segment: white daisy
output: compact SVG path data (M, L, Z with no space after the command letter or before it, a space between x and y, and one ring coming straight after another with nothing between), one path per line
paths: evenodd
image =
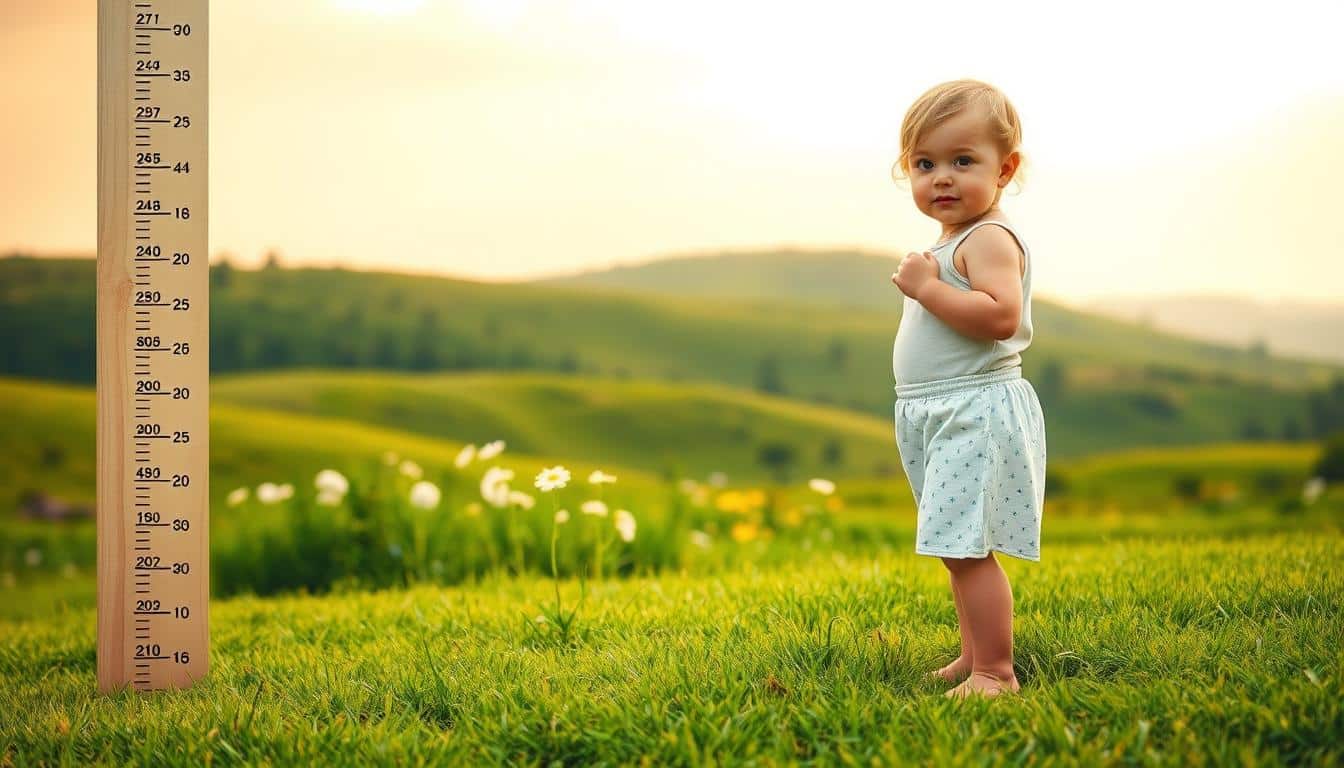
M812 478L809 482L809 487L814 491L823 495L828 496L834 493L836 487L833 481L821 478Z
M570 518L569 512L565 509L561 509L556 511L554 519L557 524L562 524L567 522Z
M582 513L600 517L606 517L609 511L607 506L602 500L591 500L583 502L581 506Z
M280 487L274 483L270 482L263 482L257 487L256 492L257 500L266 505L270 505L276 503L282 499Z
M1303 499L1304 503L1309 505L1315 502L1324 491L1326 486L1324 479L1320 477L1312 477L1305 484L1303 490Z
M420 479L423 475L423 471L421 467L413 461L409 460L405 460L401 462L399 469L400 473L414 480Z
M229 507L235 507L246 501L250 493L249 488L245 487L239 487L230 492L226 498L226 502Z
M614 483L617 479L615 476L607 474L600 470L595 470L590 475L588 479L589 483L594 485L609 484Z
M321 493L333 494L339 497L347 493L349 488L348 480L338 471L330 469L325 469L318 473L315 479L315 486Z
M507 500L509 505L514 505L519 507L524 510L528 510L532 509L535 503L535 498L521 491L513 490L509 490Z
M289 483L285 483L278 486L279 499L282 500L291 498L294 493L294 486Z
M557 466L544 469L537 475L534 482L536 487L541 490L547 492L560 488L564 488L570 479L570 472L562 466L558 465Z
M483 476L480 485L480 491L483 499L496 508L506 508L509 504L509 492L508 481L514 478L514 471L499 467L490 467Z
M502 440L496 440L482 446L477 452L477 455L480 460L489 460L499 455L505 449L505 442Z
M466 444L458 453L454 460L455 466L460 469L466 467L473 459L475 455L475 446L472 444Z
M614 522L621 539L626 542L631 542L635 538L636 526L636 522L631 513L623 509L618 509L615 513L615 518Z
M441 497L441 493L438 487L431 482L422 480L414 484L410 491L410 503L417 508L429 510L435 509L439 504Z

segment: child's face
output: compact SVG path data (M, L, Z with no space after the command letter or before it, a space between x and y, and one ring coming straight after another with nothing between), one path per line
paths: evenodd
M978 111L968 110L950 119L921 138L911 154L909 171L915 203L923 213L943 223L946 231L982 214L997 203L1001 189L1010 181L1019 161L1018 153L1014 152L1005 158L1000 157L998 148L987 138L984 118Z

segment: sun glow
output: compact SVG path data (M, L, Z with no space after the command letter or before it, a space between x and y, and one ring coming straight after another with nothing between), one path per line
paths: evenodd
M528 9L531 0L467 0L464 4L466 10L470 16L490 27L497 28L508 28L518 21Z
M424 5L426 0L336 0L336 4L339 9L382 16L403 16L418 12Z

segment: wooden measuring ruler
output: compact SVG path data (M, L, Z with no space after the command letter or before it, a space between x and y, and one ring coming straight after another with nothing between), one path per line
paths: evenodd
M97 673L99 690L185 688L208 672L208 376L208 241L207 130L208 0L98 0L97 465L98 614Z

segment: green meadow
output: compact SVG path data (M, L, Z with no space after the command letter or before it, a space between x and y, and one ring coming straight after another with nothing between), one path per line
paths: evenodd
M628 466L602 461L599 440L568 439L582 415L611 398L630 397L630 424L668 395L668 384L600 382L586 388L538 374L405 376L307 372L220 378L212 393L212 672L205 682L185 692L96 694L92 525L11 521L3 528L0 649L0 754L11 764L652 764L1335 764L1342 756L1341 616L1344 495L1334 486L1307 504L1301 491L1320 454L1313 444L1253 443L1098 454L1054 463L1041 564L1003 558L1016 593L1016 663L1023 694L991 701L949 701L921 675L957 653L956 620L942 564L912 554L914 510L904 478L837 475L837 492L825 500L800 481L734 483L689 494L658 452L621 444ZM298 573L352 542L324 523L349 513L311 505L313 473L325 467L348 473L353 491L409 514L392 496L408 487L387 453L413 460L445 490L436 518L449 527L440 556L477 567L438 572L405 566L383 587L338 578L301 585L248 581L244 574ZM0 391L15 407L5 429L5 494L33 485L91 502L93 393L89 388L9 379ZM564 462L575 476L553 501L572 509L595 493L583 478L599 466L619 478L600 492L634 513L639 529L631 543L614 540L601 579L591 573L593 518L583 515L554 527L547 496L530 487L533 473ZM480 464L457 469L455 431L482 441L509 423L511 412L535 413L525 451L510 447L488 464L511 468L540 502L533 510L466 510L479 499ZM684 398L731 403L753 428L818 429L856 444L879 440L874 420L812 407L785 409L760 396L686 386ZM510 516L529 532L522 568L489 557L490 524ZM264 480L293 482L296 497L282 503L227 505L229 490ZM502 407L461 417L485 382ZM561 539L556 580L543 550L552 529ZM769 502L719 505L757 489Z
M1205 533L1140 541L1046 542L1041 564L1004 560L1016 597L1016 663L1023 694L994 700L951 701L921 675L957 653L955 618L942 565L902 550L864 557L814 556L780 568L741 567L712 576L677 573L588 584L568 638L537 618L554 595L546 579L487 579L467 586L213 602L211 676L186 692L100 696L95 692L94 615L88 608L57 609L41 617L0 620L0 753L14 765L308 764L313 765L471 764L576 765L798 764L1333 765L1344 759L1344 694L1339 639L1344 632L1339 531L1286 524L1281 532L1222 538ZM561 593L568 606L580 602L579 586L567 580Z
M354 576L371 588L427 581L451 584L497 572L548 574L552 508L497 510L481 503L482 462L459 468L454 463L464 444L446 435L471 435L477 445L499 434L509 434L509 448L488 463L515 473L510 485L539 497L530 480L544 467L562 463L574 473L574 484L548 501L576 512L575 533L559 542L557 571L571 577L587 569L598 538L612 536L577 511L582 503L595 497L635 515L642 533L631 543L607 548L603 569L628 575L679 570L689 562L720 568L742 561L785 564L797 553L823 548L863 555L901 547L913 536L913 500L904 477L883 454L887 425L849 412L714 388L651 382L576 381L562 376L535 374L456 374L416 375L310 372L224 376L212 383L210 492L214 593L325 591ZM1321 451L1312 443L1248 443L1138 450L1051 461L1047 505L1056 541L1146 534L1154 530L1265 531L1324 507L1305 508L1300 496ZM13 510L31 488L93 507L95 399L92 388L0 378L0 397L16 406L0 432L8 449L0 462L0 492ZM0 531L0 568L11 574L89 572L95 564L91 521L57 524L11 518ZM845 446L844 460L833 465L814 453L780 482L732 437L736 424L760 434L813 436L814 445L833 440ZM325 468L344 474L353 486L346 503L330 509L315 505L314 477ZM412 482L397 467L408 460L443 492L432 515L406 503ZM286 503L262 504L254 492L236 509L226 501L231 492L265 482L290 483L298 492ZM616 475L619 482L596 490L581 481L597 468ZM833 499L809 489L806 479L820 476L839 483ZM705 538L730 544L734 557L704 556ZM747 544L766 547L749 555L736 549ZM26 563L33 549L43 553L40 564ZM586 422L605 424L602 433L583 429ZM706 481L721 472L723 488ZM667 443L683 446L680 454L668 453Z
M1001 558L1014 586L1017 696L952 702L924 674L958 653L956 617L943 565L912 553L916 513L892 434L889 351L899 314L888 305L882 256L791 253L728 257L561 281L504 285L338 270L212 270L210 416L211 676L188 691L98 695L95 682L95 534L92 520L36 521L18 513L34 490L91 511L94 500L96 402L92 379L93 261L0 259L0 327L9 343L0 375L0 712L0 765L487 765L1025 765L1338 765L1344 757L1343 487L1325 438L1344 427L1344 378L1338 368L1192 341L1038 302L1039 341L1023 365L1047 413L1049 463L1041 563ZM532 478L557 464L572 472L566 487L543 493ZM504 441L497 456L479 457L489 442Z

